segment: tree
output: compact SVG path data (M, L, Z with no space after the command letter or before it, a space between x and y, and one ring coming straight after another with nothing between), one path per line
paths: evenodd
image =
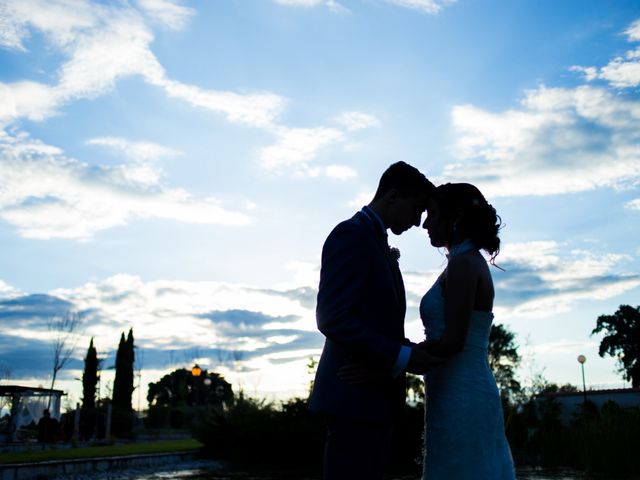
M316 372L317 372L318 360L313 356L309 358L309 361L306 366L307 368L307 372L310 378L309 385L309 397L313 391Z
M92 336L90 343L84 362L85 364L84 371L82 377L83 394L82 403L82 408L86 410L95 408L96 387L98 380L98 369L99 363L96 349L95 349Z
M627 381L631 381L634 388L640 387L640 306L634 308L628 305L620 305L619 309L612 315L600 315L597 319L596 326L591 334L602 333L606 334L599 345L599 354L602 358L606 355L617 357L618 370Z
M58 373L69 361L73 355L78 338L78 334L77 330L80 323L79 317L76 312L68 311L65 314L51 318L48 325L49 329L53 334L52 352L53 362L53 372L50 390L53 390ZM49 396L47 408L51 408L51 396Z
M149 384L147 399L149 403L147 426L158 427L170 426L174 428L182 428L202 421L203 417L213 412L218 416L234 403L234 396L231 385L219 374L202 370L199 376L194 377L189 369L177 369L161 378L158 382Z
M116 368L114 383L112 400L115 408L119 408L128 412L132 412L132 396L134 388L134 364L135 360L134 347L134 340L131 328L126 339L123 332L121 337L116 355L115 370Z
M218 373L203 370L199 377L194 377L189 369L177 369L161 378L158 382L149 384L147 399L150 406L175 407L193 405L198 403L208 405L231 404L234 398L231 385Z
M496 379L496 382L503 396L509 398L522 393L522 388L516 377L516 369L520 362L521 358L518 352L518 346L515 341L515 334L503 325L497 324L491 326L489 341L489 363Z
M0 363L0 383L6 380L10 380L12 375L12 370L10 366L4 363ZM5 396L0 396L0 412L5 408L10 407L11 403L11 397Z
M405 393L406 401L410 403L417 403L424 402L425 398L425 390L424 381L422 376L409 373L407 373L406 378L406 382Z
M132 402L132 396L134 388L134 365L135 361L134 346L134 341L132 329L130 329L127 338L122 332L116 356L115 369L116 369L113 387L112 402L113 407L112 420L112 430L113 434L120 437L129 435L133 429L134 421Z
M578 387L575 386L569 383L567 383L560 385L551 382L547 382L541 389L539 393L540 394L568 393L575 393L579 391Z

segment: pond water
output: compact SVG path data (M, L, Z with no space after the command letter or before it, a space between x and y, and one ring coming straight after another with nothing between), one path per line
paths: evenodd
M81 476L59 476L54 480L106 480L167 480L171 479L192 480L320 480L318 476L307 476L298 474L266 473L252 473L240 471L230 471L224 464L214 461L197 461L164 467L160 470L156 469L124 470ZM542 470L525 467L517 469L517 480L618 480L617 478L607 475L601 476L587 476L579 472L563 470L557 471ZM395 477L389 480L418 480L413 476ZM628 478L619 480L632 480Z

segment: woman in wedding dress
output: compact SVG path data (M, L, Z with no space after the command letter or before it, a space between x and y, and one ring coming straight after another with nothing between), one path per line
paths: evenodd
M492 264L499 251L500 241L498 234L500 220L494 209L475 186L463 183L442 185L437 188L437 196L430 201L423 227L427 230L432 247L448 249L448 262L445 269L420 302L420 312L426 334L425 346L430 354L446 360L426 374L425 453L423 480L514 480L515 475L511 452L505 436L503 414L499 392L488 362L488 343L493 314L494 286L487 261L480 251L485 250Z

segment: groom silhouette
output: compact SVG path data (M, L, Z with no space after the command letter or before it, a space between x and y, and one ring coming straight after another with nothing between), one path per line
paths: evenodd
M423 373L436 361L427 353L409 342L404 336L404 319L406 308L405 292L397 257L387 243L387 229L398 235L414 226L419 226L429 198L435 193L435 186L414 167L404 162L396 162L383 173L373 200L352 217L336 226L326 239L323 250L316 314L318 328L326 338L317 370L310 402L310 409L324 415L327 423L323 479L328 480L382 479L388 457L393 422L402 411L405 400L405 371ZM339 369L355 364L362 364L375 375L375 381L355 383L340 380Z

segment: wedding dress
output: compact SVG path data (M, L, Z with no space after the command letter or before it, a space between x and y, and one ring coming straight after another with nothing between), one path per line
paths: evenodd
M441 365L428 372L425 376L426 397L425 416L425 454L423 480L515 480L515 474L513 461L504 430L503 412L499 392L493 375L488 363L488 345L493 313L474 310L472 314L465 344L461 352L449 358ZM428 339L437 339L444 333L444 302L440 282L436 281L423 298L420 305L420 313Z

